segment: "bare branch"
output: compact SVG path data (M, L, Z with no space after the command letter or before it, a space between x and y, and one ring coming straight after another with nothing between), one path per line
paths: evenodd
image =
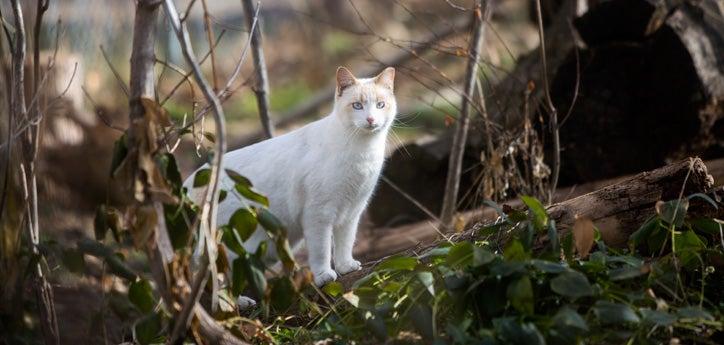
M477 4L473 12L475 24L474 36L470 43L468 65L467 63L465 86L465 96L462 100L462 109L460 117L456 122L455 133L453 140L449 161L444 198L442 206L441 217L442 224L446 231L452 230L453 220L456 210L456 204L458 195L461 169L464 151L467 140L467 135L469 124L470 100L475 88L475 82L477 78L478 62L480 51L484 38L485 23L489 20L492 12L492 7L490 1L487 1L481 14L481 3Z
M225 118L223 109L218 98L202 73L193 51L188 32L183 23L179 21L178 13L172 0L164 0L164 9L181 45L183 53L187 61L192 67L196 81L200 86L205 97L213 109L217 136L215 152L211 162L211 175L201 213L200 224L199 248L205 245L208 262L206 266L210 269L212 278L212 310L216 308L218 301L217 290L218 286L216 265L215 264L217 252L216 244L217 216L216 210L220 193L219 186L221 170L223 163L223 157L226 150L226 141ZM180 315L176 322L182 322L185 330L190 320L187 315ZM198 296L190 296L186 303L196 303ZM206 278L199 274L196 280ZM176 340L173 334L172 343Z
M540 55L542 63L542 74L544 85L544 91L550 118L549 124L553 137L553 151L554 149L553 165L548 202L551 203L553 195L557 186L560 169L560 139L557 115L557 111L553 103L551 98L547 73L547 67L545 43L541 5L540 0L536 0L536 10L538 25L538 29L540 41Z
M260 25L255 25L258 20L258 14L261 2L257 1L257 10L253 11L253 5L252 0L242 0L246 22L249 28L250 37L256 78L255 77L255 84L252 88L256 96L259 114L262 126L268 139L274 136L274 127L269 115L269 85L266 65L262 48L262 39Z

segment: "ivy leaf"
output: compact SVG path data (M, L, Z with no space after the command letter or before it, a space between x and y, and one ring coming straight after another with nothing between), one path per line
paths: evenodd
M491 262L496 258L495 254L484 248L479 247L474 245L473 252L473 267L479 267L485 265Z
M586 332L589 330L585 320L573 309L567 306L564 306L551 318L552 326L549 331L549 335L555 344L575 344L579 343L578 339Z
M657 310L653 310L648 308L641 308L640 311L643 318L643 322L659 326L668 326L673 324L677 320L676 316L670 314L664 311Z
M669 224L673 225L678 228L682 226L689 206L689 199L678 199L666 202L662 201L658 201L655 206L656 211L660 218L665 222Z
M677 316L681 319L701 320L714 321L715 319L711 314L700 307L696 306L686 307L678 309Z
M143 345L161 343L165 343L164 338L161 333L162 329L162 323L161 316L156 313L143 317L134 327L137 342Z
M232 293L234 296L238 296L242 294L247 284L246 270L244 269L245 261L240 257L235 259L232 263L232 279L231 283Z
M258 224L256 215L252 211L247 208L241 208L234 212L229 221L229 225L238 233L241 240L243 242L247 241L252 235L256 229Z
M289 277L284 276L272 279L270 282L271 287L269 296L270 304L276 311L285 311L292 305L296 296L296 291L293 283Z
M537 231L541 231L545 229L548 222L548 216L543 206L540 201L532 197L528 196L521 196L521 199L529 209L533 215L533 219L535 227Z
M451 248L446 259L447 265L453 268L457 268L461 267L468 266L472 263L473 259L473 244L467 241L463 241L458 243L451 247Z
M242 255L246 252L242 245L239 241L234 233L234 231L230 226L226 225L221 227L222 233L222 241L224 245L238 255Z
M605 324L626 323L638 323L640 320L634 311L628 305L620 303L616 303L605 301L597 301L593 307L593 311L601 323Z
M550 286L552 290L560 295L570 298L574 300L581 297L593 295L593 290L585 275L577 271L568 271L558 275L558 276L550 281Z
M534 310L534 299L532 285L530 279L527 275L523 275L518 279L509 284L507 290L506 295L511 304L515 309L524 314L529 315L533 314Z
M432 273L427 271L421 271L423 272L418 272L416 275L418 279L427 290L430 294L430 295L434 297L435 296L434 285L434 278Z
M257 208L256 211L258 221L262 227L270 233L275 236L281 235L284 230L284 228L280 220L275 216L266 208Z
M509 261L523 261L528 259L530 255L525 249L522 244L519 240L515 239L515 240L509 242L509 243L504 250L504 258Z
M337 281L334 281L327 283L322 289L322 291L333 297L336 297L343 293L344 291L342 284Z
M568 269L564 265L554 262L543 260L536 259L532 259L530 262L534 268L542 272L547 273L559 273L564 272Z
M128 292L129 299L140 311L144 313L148 313L152 311L155 305L155 301L152 292L152 288L150 284L147 280L143 279L138 279L130 284Z
M254 187L249 179L230 169L225 169L225 171L229 177L230 178L236 183L234 184L241 184L250 187Z
M193 187L196 188L207 185L209 183L210 179L210 174L211 170L209 169L203 169L199 170L195 173L193 183Z
M247 199L258 203L266 207L269 207L269 201L267 197L259 193L252 189L251 185L236 183L234 189Z
M545 345L546 343L544 337L533 323L520 323L513 317L505 317L493 319L493 324L496 332L505 344L528 345Z
M393 271L410 271L414 270L418 263L418 261L416 258L405 256L395 256L387 259L382 262L376 266L375 270L378 271L388 270Z

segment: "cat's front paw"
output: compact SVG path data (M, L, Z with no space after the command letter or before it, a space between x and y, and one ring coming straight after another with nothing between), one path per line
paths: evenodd
M361 264L359 261L352 259L348 259L350 260L339 261L341 262L335 262L335 268L337 272L339 275L343 275L350 272L356 271L361 269Z
M334 270L328 269L317 272L313 272L314 280L315 285L319 287L323 286L327 283L333 281L337 279L337 274Z

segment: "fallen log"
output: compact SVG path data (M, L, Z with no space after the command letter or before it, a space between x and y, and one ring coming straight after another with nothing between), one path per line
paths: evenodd
M605 243L610 246L621 247L627 244L629 236L653 214L656 202L662 200L671 200L696 193L706 193L712 190L714 180L707 170L706 166L700 158L690 158L649 172L643 172L618 183L608 186L596 191L550 206L548 212L551 218L555 220L559 233L566 234L570 229L577 216L591 219L601 232L601 236Z
M670 200L696 193L708 193L716 198L716 194L724 192L723 187L714 187L714 180L703 161L698 158L690 158L650 171L637 174L583 195L551 205L547 210L550 216L556 223L560 235L564 235L569 232L577 216L590 218L600 231L603 241L608 245L614 247L626 247L630 235L655 213L656 202L662 200ZM438 239L422 240L416 245L387 256L402 254L407 255L418 255L444 241L460 241L474 239L482 225L491 221L490 212L480 212L469 221L466 230L443 240ZM691 202L689 213L711 217L724 217L724 204L719 197L720 208L716 209L705 202ZM342 276L339 281L347 290L359 279L372 272L377 264L387 257L364 264L362 270ZM517 207L523 207L517 200L512 203ZM546 239L541 237L539 245Z

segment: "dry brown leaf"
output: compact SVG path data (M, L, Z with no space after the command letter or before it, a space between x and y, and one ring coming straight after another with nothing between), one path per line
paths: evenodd
M456 233L458 233L462 232L465 228L466 224L465 220L460 214L456 214L455 216L454 223L454 228Z
M585 217L579 217L577 215L575 221L573 225L573 235L575 247L581 258L586 258L592 248L594 241L594 234L595 234L593 222L589 218Z
M151 205L145 205L137 208L135 212L135 220L131 229L131 233L134 244L137 248L143 248L146 243L148 242L155 230L158 220L155 208Z

